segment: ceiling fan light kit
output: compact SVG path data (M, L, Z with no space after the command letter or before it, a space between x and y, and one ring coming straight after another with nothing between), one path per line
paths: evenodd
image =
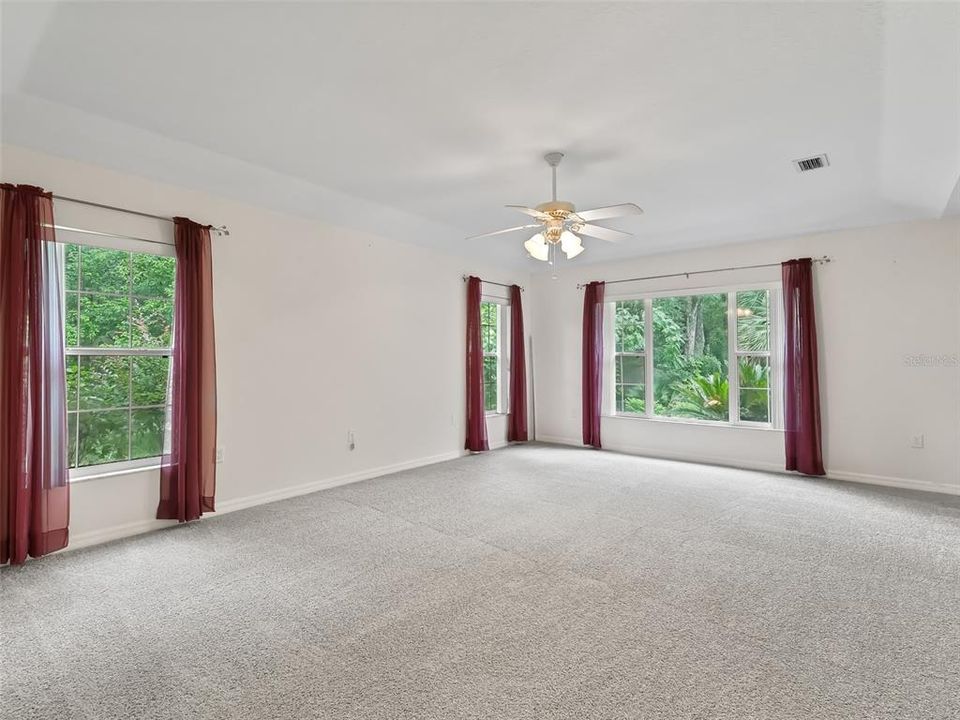
M559 152L550 152L543 157L552 170L552 200L538 205L534 208L518 205L507 205L534 218L538 224L530 224L483 234L468 239L492 236L540 226L540 231L523 244L530 257L553 264L553 258L557 245L569 259L573 259L584 251L581 235L592 237L615 243L631 234L591 224L590 221L642 214L643 210L632 202L577 212L573 203L557 200L557 168L564 155Z
M561 249L565 254L568 259L572 259L584 251L581 239L573 233L569 231L562 231L560 239L560 243Z
M546 242L543 234L538 233L525 242L524 246L530 256L536 259L544 261L549 261L550 246Z

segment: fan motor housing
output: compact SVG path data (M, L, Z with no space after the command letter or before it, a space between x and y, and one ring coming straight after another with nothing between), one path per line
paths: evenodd
M563 220L569 215L575 212L575 207L572 203L564 201L551 201L537 205L535 209L541 212L549 215L555 218Z
M549 219L544 221L545 228L543 232L544 237L547 242L555 244L560 242L560 238L564 228L564 223L571 215L575 213L575 207L572 203L564 201L552 201L539 204L535 209L549 216Z

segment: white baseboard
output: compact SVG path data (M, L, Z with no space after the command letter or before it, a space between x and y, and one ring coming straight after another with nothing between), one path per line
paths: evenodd
M605 445L603 450L658 459L735 468L749 470L787 474L782 465L764 462L741 461L707 456L692 456L633 446ZM838 470L828 470L827 479L945 494L960 495L960 484L934 483L915 479L892 477ZM539 435L538 441L584 448L579 438Z
M465 453L461 451L455 451L393 464L319 480L244 497L217 503L217 514L222 514L302 495L407 470L434 464L458 458Z
M953 495L960 495L960 485L943 483L934 483L922 480L875 475L844 471L837 471L829 470L828 478L837 480L883 486Z
M782 466L773 463L757 462L743 462L722 457L699 455L695 457L686 454L666 452L656 449L633 445L613 444L605 443L602 449L608 451L625 454L641 456L653 459L719 466L768 472L783 472ZM580 439L555 436L538 436L537 441L580 447L585 447Z
M239 510L390 474L455 459L466 455L465 451L450 452L378 467L273 490L262 493L224 501L217 503L217 511L205 517L214 517ZM69 544L63 552L99 544L156 530L176 524L175 521L146 519L141 521L132 522L72 535Z
M145 520L137 521L70 535L68 546L60 552L65 552L104 543L123 538L137 535L175 525L177 521L147 519Z

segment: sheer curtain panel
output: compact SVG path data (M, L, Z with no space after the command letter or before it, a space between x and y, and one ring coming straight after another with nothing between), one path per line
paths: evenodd
M215 511L216 442L217 430L215 345L210 228L178 216L175 221L175 246L177 262L175 288L174 335L171 381L171 412L167 448L162 459L158 519L174 519L183 522L199 518L203 513Z
M605 287L605 282L590 282L585 286L584 301L582 339L582 422L583 444L601 449L600 424L602 393L603 342L603 307Z
M68 542L69 506L64 325L61 295L61 267L55 241L52 195L34 186L4 184L0 186L0 370L0 563L22 564L28 556L38 557L65 547Z
M509 404L508 429L508 442L528 441L525 339L521 293L520 287L513 284L510 289L511 325Z
M466 432L465 449L476 452L488 450L483 384L483 353L480 310L481 300L481 281L478 277L470 276L467 282L466 327Z
M812 262L810 258L786 261L782 265L782 279L784 310L784 398L785 468L810 475L825 475L821 446L821 422L818 371L818 351L813 284Z

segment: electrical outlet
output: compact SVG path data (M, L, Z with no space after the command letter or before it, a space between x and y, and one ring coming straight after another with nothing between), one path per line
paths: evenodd
M347 436L348 450L352 451L356 448L355 438L355 434L353 430L348 430Z
M222 463L224 460L224 448L218 447L216 450L216 463Z
M925 438L923 434L912 436L911 441L911 447L917 449L923 449L925 446Z

